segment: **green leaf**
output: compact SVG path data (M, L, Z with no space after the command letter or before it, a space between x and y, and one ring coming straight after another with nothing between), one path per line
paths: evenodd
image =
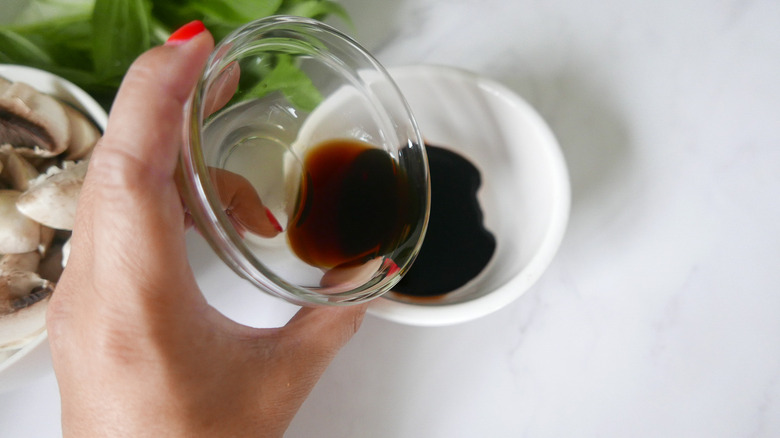
M281 0L192 0L191 6L200 12L206 17L233 24L240 25L257 18L268 16L274 14L278 9L281 4Z
M92 50L95 72L99 78L110 78L124 75L131 64L140 54L150 48L150 9L149 4L142 0L96 0L92 18Z
M288 4L279 12L287 15L291 15L321 19L328 15L335 15L342 19L346 22L351 24L350 18L345 8L341 5L333 1L325 0L299 0L297 1L288 1Z
M168 28L168 33L191 21L203 18L201 13L196 10L187 2L180 0L151 0L151 10L155 19L164 26Z
M26 38L13 31L4 29L0 29L0 61L4 63L28 65L38 67L49 65L53 62L51 57L43 50Z
M288 55L276 55L276 64L273 70L248 92L247 97L261 97L276 91L282 92L292 105L300 109L311 111L321 102L323 98L320 92L314 85L309 77L294 64L293 60L294 58Z
M30 26L37 26L39 27L48 23L77 18L83 19L91 15L94 6L95 0L30 0L21 12L15 16L12 24L15 31Z
M110 105L124 75L132 62L150 46L164 43L172 31L193 20L202 19L217 41L248 21L276 14L287 14L310 17L320 20L333 13L351 24L344 8L331 0L24 0L25 4L15 16L0 27L0 62L26 65L46 70L70 80L98 99L106 108ZM309 78L295 65L292 56L281 55L269 57L264 65L256 65L252 72L242 70L242 82L249 83L251 78L265 78L251 91L257 93L282 92L295 105L302 109L313 109L322 97ZM296 47L286 47L280 53L298 54Z

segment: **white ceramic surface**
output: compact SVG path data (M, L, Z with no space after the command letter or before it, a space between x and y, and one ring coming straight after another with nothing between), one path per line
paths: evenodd
M546 124L533 108L516 93L495 81L463 70L440 66L421 65L394 68L389 71L409 103L426 143L454 151L465 157L478 168L482 181L478 194L486 228L496 237L497 245L493 258L480 275L465 285L436 299L414 300L392 293L372 303L369 313L395 322L423 326L436 326L460 323L488 315L514 301L533 285L550 263L563 237L569 214L570 193L567 169L557 142Z
M72 104L77 108L90 116L100 128L104 130L107 120L107 114L96 101L80 88L68 81L47 72L22 66L0 64L0 76L13 81L25 82L41 92L48 93ZM44 331L15 353L4 361L0 361L0 393L22 387L32 381L52 372L50 352L45 331Z
M559 438L678 438L780 437L780 191L780 37L780 2L773 0L739 1L529 0L344 0L357 28L356 35L387 66L433 63L456 66L499 81L522 96L544 117L561 145L572 181L572 208L565 239L544 275L522 296L490 315L463 324L424 328L390 322L368 315L361 329L324 374L291 425L286 437L393 438ZM194 233L189 239L200 283L211 302L230 315L254 325L282 324L295 309L256 291L210 255L208 246ZM22 389L0 395L0 435L4 438L61 436L59 397L52 375Z

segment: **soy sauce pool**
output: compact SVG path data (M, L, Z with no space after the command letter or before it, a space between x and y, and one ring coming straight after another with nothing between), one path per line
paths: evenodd
M290 247L299 258L310 265L325 269L339 266L356 265L394 251L410 235L409 230L418 230L422 215L416 209L416 196L405 173L386 151L356 140L343 140L339 139L326 142L316 146L305 155L303 162L303 175L295 211L287 231Z
M411 268L393 290L404 295L424 297L439 296L456 290L480 274L492 258L496 247L496 240L493 234L484 227L483 214L478 201L477 192L481 184L481 173L469 160L456 153L441 147L426 145L431 183L431 202L430 217L427 232L418 256Z

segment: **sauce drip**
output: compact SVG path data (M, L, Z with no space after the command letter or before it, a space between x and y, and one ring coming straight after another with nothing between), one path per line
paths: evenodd
M461 287L480 273L491 259L496 247L495 237L483 226L483 215L476 195L481 183L480 172L471 162L456 153L440 147L426 145L431 181L431 206L429 223L425 238L417 258L411 268L393 290L406 295L427 297L445 294Z

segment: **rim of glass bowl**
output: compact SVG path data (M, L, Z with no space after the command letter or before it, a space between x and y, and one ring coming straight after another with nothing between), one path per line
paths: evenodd
M209 58L193 94L185 106L184 141L181 156L182 181L180 189L196 225L215 252L236 273L264 291L298 305L344 305L362 303L382 295L393 287L410 267L420 249L427 227L430 204L430 186L423 140L410 108L400 90L384 67L366 50L349 36L328 25L312 19L289 16L273 16L254 21L243 26L232 33L216 46ZM421 225L422 230L413 249L413 255L399 269L399 273L392 278L384 278L380 284L365 284L345 292L324 294L291 283L277 275L269 269L246 247L223 210L215 190L211 184L203 154L201 132L204 122L204 116L202 112L203 92L211 86L212 75L240 57L245 50L233 50L232 45L238 41L255 39L256 35L271 30L288 30L317 41L317 34L326 34L343 44L343 48L360 57L370 67L380 73L402 105L414 137L414 141L422 151L428 188L425 201L425 216ZM365 81L355 74L352 81L365 85ZM370 88L363 86L363 90L370 93Z

